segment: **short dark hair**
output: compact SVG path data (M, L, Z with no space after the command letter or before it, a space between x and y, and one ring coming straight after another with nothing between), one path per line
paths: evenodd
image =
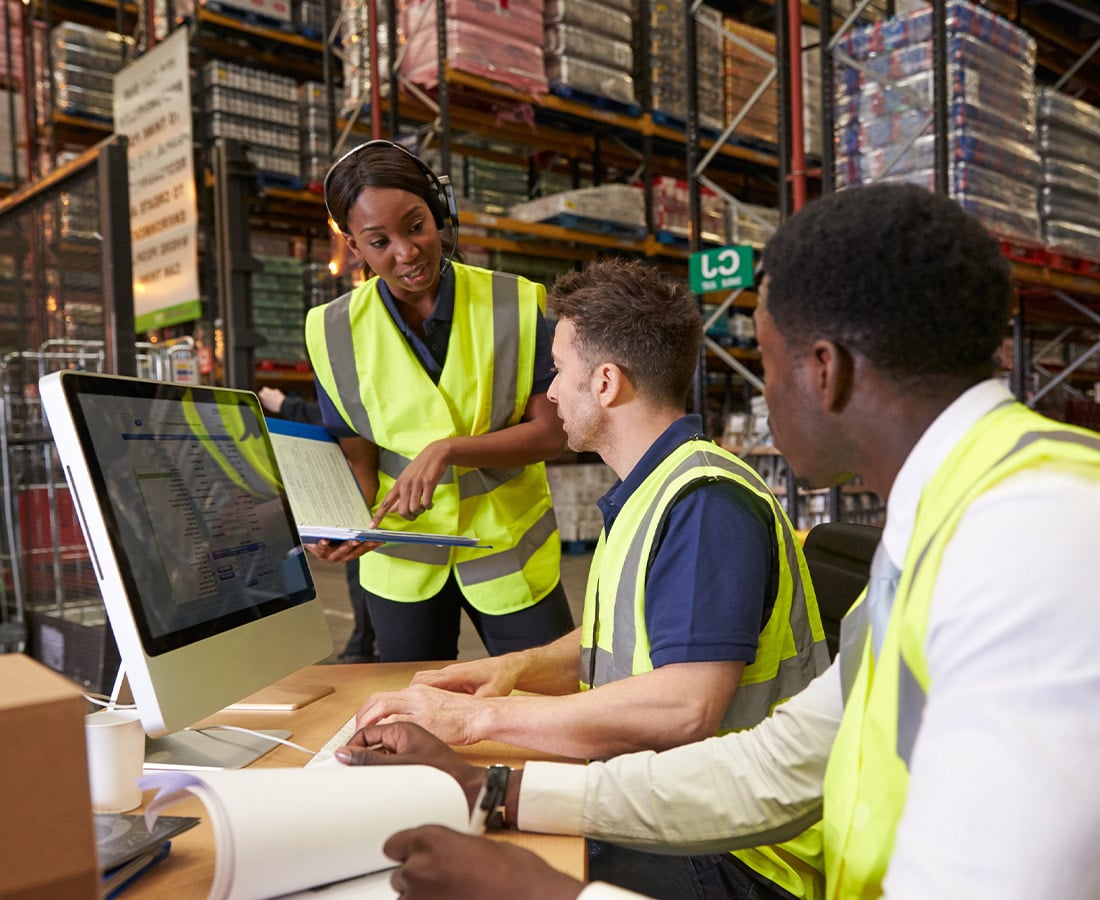
M582 270L563 274L554 282L548 297L548 308L555 317L569 319L575 330L576 347L582 358L593 367L606 360L619 365L640 391L661 403L684 406L698 362L702 337L702 320L697 304L682 284L678 284L640 260L606 256L590 263Z
M993 374L994 356L1006 332L1012 304L1010 269L995 239L954 201L911 184L880 184L849 189L814 200L777 230L763 251L767 281L767 309L785 341L797 347L825 337L858 352L896 380L916 384L944 376L976 382Z
M433 218L441 229L447 218L447 212L442 206L437 187L428 176L429 169L413 157L411 153L386 141L371 142L349 153L335 165L326 178L326 202L332 219L343 233L348 234L348 215L360 195L366 187L396 188L418 196L426 203Z

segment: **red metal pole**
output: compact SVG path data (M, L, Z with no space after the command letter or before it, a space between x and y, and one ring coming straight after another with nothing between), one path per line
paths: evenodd
M371 115L371 139L377 139L382 137L381 114L381 101L379 53L377 30L378 17L377 12L377 0L368 0L368 30L370 73Z
M805 162L802 61L801 10L800 0L787 0L788 8L788 48L790 83L789 113L791 118L791 169L790 178L792 189L793 212L800 210L806 204L806 160Z

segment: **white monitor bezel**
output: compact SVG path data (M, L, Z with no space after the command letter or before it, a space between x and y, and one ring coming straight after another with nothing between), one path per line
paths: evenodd
M146 733L153 738L190 726L232 703L332 653L331 634L303 557L308 590L300 592L270 613L173 647L175 640L151 643L155 652L149 652L134 609L141 601L132 595L124 559L125 548L117 545L110 522L113 518L100 469L90 453L90 439L76 398L82 390L126 396L184 396L187 391L203 399L246 403L258 419L274 472L278 472L259 401L251 392L65 370L46 375L39 381L40 395L97 578L125 672ZM282 498L287 524L295 542L299 541L284 491Z

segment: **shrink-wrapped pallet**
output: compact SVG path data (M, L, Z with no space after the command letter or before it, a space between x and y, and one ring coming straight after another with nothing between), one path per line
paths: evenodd
M1039 94L1037 109L1038 126L1037 139L1042 169L1039 206L1043 238L1046 243L1067 253L1100 259L1100 111L1084 102L1044 87Z
M954 198L996 233L1035 241L1039 236L1038 196L1039 158L1035 148L1035 40L1013 24L980 7L956 0L946 8L948 185ZM931 108L933 84L932 12L926 8L854 30L838 41L835 63L835 172L837 187L880 181L907 181L935 188L935 144Z
M452 69L481 77L521 91L536 94L547 92L547 83L542 49L543 35L543 0L523 0L460 2L452 0L446 5L446 65ZM413 0L400 13L401 30L405 37L404 58L400 69L406 77L423 87L434 88L439 82L439 49L436 5L435 0Z

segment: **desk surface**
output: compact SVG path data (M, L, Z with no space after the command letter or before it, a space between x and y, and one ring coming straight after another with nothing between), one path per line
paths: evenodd
M228 724L257 729L287 729L293 732L291 740L313 750L321 747L361 705L370 692L405 687L413 674L431 663L314 666L304 669L278 684L293 687L319 685L332 686L335 691L293 712L253 711L224 711L198 724ZM178 896L197 897L208 895L214 868L214 835L203 805L196 797L172 806L166 814L201 816L199 825L172 839L172 850L167 860L142 877L126 893L127 898ZM583 880L587 862L582 838L505 832L492 837L526 847L560 870ZM477 765L500 761L516 767L531 759L550 759L554 757L494 742L485 742L457 749ZM290 748L279 746L252 765L259 767L301 767L309 758ZM146 802L154 795L147 791Z

